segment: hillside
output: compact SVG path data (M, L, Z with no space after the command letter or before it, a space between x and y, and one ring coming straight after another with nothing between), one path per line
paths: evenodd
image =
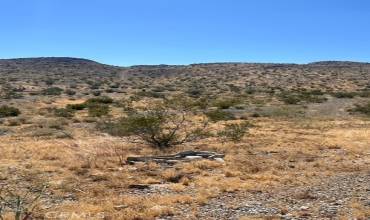
M11 77L20 77L24 79L38 79L44 77L55 78L62 77L69 81L76 79L86 80L87 78L100 80L111 77L117 78L148 77L158 79L163 77L172 78L179 78L186 81L191 78L199 80L198 83L205 83L202 78L207 78L207 80L218 79L225 83L233 83L240 86L249 85L256 88L278 90L281 88L288 89L296 89L300 88L313 89L322 89L330 91L338 91L340 90L351 91L361 90L367 88L370 84L370 63L338 61L328 61L316 62L302 65L294 64L274 64L242 63L216 63L184 65L146 65L127 67L119 67L101 64L90 60L75 58L34 58L6 59L0 60L0 75L2 78Z
M0 59L0 74L2 75L23 74L51 76L55 74L66 76L80 75L79 74L87 76L90 75L108 75L116 73L116 71L120 69L117 67L101 64L91 60L77 58L63 57L43 57L41 58L29 58L7 59Z

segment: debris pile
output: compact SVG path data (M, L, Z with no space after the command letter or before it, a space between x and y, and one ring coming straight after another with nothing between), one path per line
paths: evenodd
M224 162L223 159L225 155L214 152L206 151L185 151L175 154L172 155L156 156L132 157L128 157L127 159L127 163L130 164L134 164L140 162L154 162L161 163L172 164L176 163L180 161L190 161L194 160L203 159L215 160L220 162Z

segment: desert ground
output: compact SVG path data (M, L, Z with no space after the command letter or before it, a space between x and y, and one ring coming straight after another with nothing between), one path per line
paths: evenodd
M184 66L144 66L118 67L105 65L88 60L72 58L37 58L27 59L0 60L0 219L233 219L370 219L370 64L347 62L320 62L302 65L290 64L265 64L231 63L199 64ZM223 159L201 158L197 157L174 161L147 160L133 163L126 161L130 157L171 155L187 151L206 151L224 155Z

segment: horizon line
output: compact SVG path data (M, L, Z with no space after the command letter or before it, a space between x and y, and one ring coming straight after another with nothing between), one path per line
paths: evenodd
M0 57L0 60L5 60L34 59L61 58L76 59L90 61L105 65L113 66L118 67L124 67L147 66L189 66L193 65L212 64L272 64L295 65L306 65L315 63L328 62L340 62L370 64L370 61L358 60L339 60L335 59L315 60L303 62L289 62L279 61L281 62L273 61L218 61L200 62L178 63L157 63L135 64L124 65L122 64L115 64L103 61L99 59L91 58L78 57L68 56L32 56L28 57L14 57L6 58Z

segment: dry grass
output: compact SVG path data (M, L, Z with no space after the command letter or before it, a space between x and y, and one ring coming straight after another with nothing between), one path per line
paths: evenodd
M266 121L266 119L259 119L253 122L259 127L251 130L250 135L240 144L227 143L219 144L212 139L187 146L180 146L170 151L194 148L208 150L213 149L226 153L225 164L214 161L201 161L179 164L171 168L164 168L154 163L133 166L122 164L122 158L131 155L157 154L157 152L145 146L138 147L127 143L122 139L105 136L93 135L77 129L73 131L75 139L42 139L18 136L0 137L2 180L11 183L15 177L32 185L43 179L48 184L54 198L62 198L70 194L74 199L70 202L53 204L49 210L77 213L82 210L90 214L108 213L113 216L119 215L129 219L142 218L146 219L175 214L177 205L185 204L201 205L224 192L236 192L250 190L258 190L285 185L300 185L314 182L318 175L333 175L337 172L351 172L367 170L369 166L369 124L357 120L333 122L311 121L309 128L290 121ZM152 195L148 197L126 194L127 186L131 184L159 184L168 182L168 187L173 193L166 195ZM356 216L366 216L365 208L355 203L351 205L356 209Z

